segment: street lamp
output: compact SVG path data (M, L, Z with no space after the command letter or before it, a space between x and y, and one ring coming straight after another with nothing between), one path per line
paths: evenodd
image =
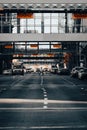
M86 66L86 56L83 54L81 54L80 59L80 65L81 67Z

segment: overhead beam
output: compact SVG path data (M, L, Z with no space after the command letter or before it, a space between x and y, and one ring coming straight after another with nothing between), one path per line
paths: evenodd
M58 57L14 57L11 59L30 59L32 60L37 59L35 60L44 59L42 60L49 59L58 59Z
M46 12L48 13L53 12L57 13L55 12L60 13L64 12L71 13L81 13L79 12L83 13L87 13L87 0L53 0L55 1L51 0L21 0L23 1L19 0L0 0L0 13L4 13L8 12L11 13L24 12L22 11L27 12L42 13L46 13Z
M87 33L68 33L64 34L66 33L62 34L14 34L16 33L12 34L5 33L1 34L0 35L0 43L6 42L4 43L9 42L7 43L12 42L41 42L39 41L44 42L50 42L54 41L52 42L57 41L63 41L66 42L64 41L70 42L71 41L72 42L77 41L78 42L87 41Z
M19 3L81 3L79 4L83 3L87 3L87 0L21 0L23 1L19 0L0 0L0 3L11 3L9 4L16 3L14 4Z
M9 13L19 13L19 12L23 13L27 12L28 13L87 13L87 9L81 10L83 9L70 9L68 10L67 8L60 10L61 9L56 9L56 11L53 7L52 9L39 9L41 10L37 9L39 10L33 9L34 10L26 9L5 9L0 11L0 13L4 13L3 14L8 12Z

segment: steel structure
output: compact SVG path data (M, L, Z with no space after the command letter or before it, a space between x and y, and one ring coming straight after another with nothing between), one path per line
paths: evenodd
M59 13L80 13L86 14L87 12L87 0L53 0L55 1L51 0L20 0L0 0L0 14L8 13L27 12L31 12L44 13L48 12ZM11 33L5 34L1 33L0 36L0 40L1 42L10 41L41 41L87 41L87 32L86 34L82 33L76 34L66 34L69 32L65 32L65 34L38 34L9 34ZM66 20L66 24L67 26L67 22ZM67 17L66 18L67 20Z
M4 45L11 44L17 42L57 42L66 43L68 42L72 44L75 43L76 45L77 53L75 56L79 57L78 56L78 52L79 42L87 42L87 33L80 33L80 31L79 31L76 33L71 33L67 31L68 24L67 21L67 14L69 13L74 14L72 13L85 14L83 15L87 14L87 0L0 0L0 14L2 21L0 21L3 25L3 22L7 22L10 21L6 19L10 19L6 17L9 16L13 13L49 13L64 13L65 15L65 33L61 34L57 33L49 34L50 33L45 34L43 30L42 31L41 33L33 33L35 34L29 33L25 34L25 33L20 34L20 32L16 33L18 34L10 33L8 32L10 31L4 33L3 30L4 29L0 29L3 31L0 34L0 57L1 61L0 70L1 71L3 67L3 61L9 62L7 61L12 60L14 52L12 52L12 54L8 52L9 56L7 55L7 51L6 53L2 51ZM45 57L24 57L16 57L14 58L21 59L39 59L37 60L42 59L40 60L49 59L57 59L59 63L58 57L49 57L51 58ZM43 22L42 20L41 26L41 29L45 28L42 26ZM5 16L3 19L3 15ZM21 21L17 21L18 23ZM16 29L19 30L19 28ZM1 27L3 27L2 25ZM7 60L6 58L7 56ZM6 55L3 55L4 54Z
M60 10L58 11L63 10L61 11L66 10L68 11L74 9L72 10L76 10L80 9L83 10L87 10L87 1L85 0L53 0L55 1L51 0L37 0L39 1L35 0L15 0L17 1L13 0L0 0L0 9L4 10L2 9L7 10L8 8L9 12L11 10L15 11L16 10L23 10L21 9L25 10L23 9L27 10L38 11L44 10L45 11L47 10L56 11Z

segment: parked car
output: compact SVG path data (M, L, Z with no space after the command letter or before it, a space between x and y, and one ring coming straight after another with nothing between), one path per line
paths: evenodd
M51 73L56 74L58 70L57 66L56 65L52 65L51 68Z
M58 70L58 74L63 75L69 75L70 74L70 70L66 68L62 68Z
M35 71L31 68L26 68L26 72L29 73L31 73Z
M83 67L77 66L78 67L74 67L71 71L71 77L78 77L78 74L79 70L83 69Z
M5 69L4 71L3 69L3 74L6 75L10 75L11 73L11 69Z
M18 75L16 74L24 75L24 69L22 65L20 64L16 65L13 65L12 70L12 75Z
M84 69L80 69L78 73L78 78L81 79L85 79L86 78L87 80L87 68L82 68Z

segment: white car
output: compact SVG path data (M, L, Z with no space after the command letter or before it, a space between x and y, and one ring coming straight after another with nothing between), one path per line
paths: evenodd
M15 66L12 68L12 75L16 75L19 74L24 75L24 71L23 67L19 66L21 65L18 66L19 65Z
M78 77L78 73L82 68L83 70L83 67L78 66L74 67L71 71L71 77Z
M84 69L79 70L78 74L78 78L81 79L87 79L87 68L82 68Z
M3 70L3 74L6 75L10 75L11 73L11 69L5 69L7 70Z

